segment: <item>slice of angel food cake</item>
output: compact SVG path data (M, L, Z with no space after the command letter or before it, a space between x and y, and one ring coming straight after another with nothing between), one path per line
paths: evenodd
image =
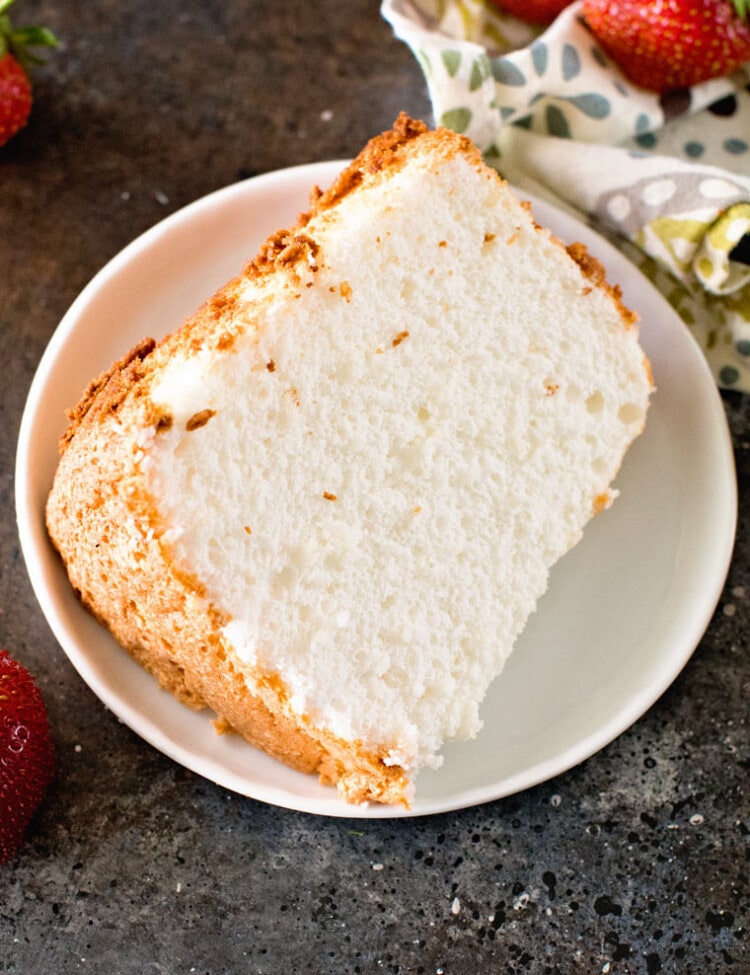
M90 385L70 417L47 510L47 527L79 598L161 685L190 707L213 709L220 730L233 730L280 761L336 786L345 801L411 805L418 769L438 766L443 742L478 734L480 704L547 586L549 570L581 537L586 522L608 505L625 451L644 426L652 383L633 315L582 245L565 246L539 225L467 138L400 116L391 130L373 139L325 192L315 189L298 225L271 236L245 269L160 344L146 339Z

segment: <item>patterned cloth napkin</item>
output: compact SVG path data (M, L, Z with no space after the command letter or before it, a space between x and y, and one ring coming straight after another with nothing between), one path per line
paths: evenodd
M529 27L480 0L383 0L381 10L397 36L411 47L424 72L436 121L471 137L501 174L521 189L542 196L595 227L617 245L659 288L693 332L720 386L750 392L750 64L736 74L661 97L632 85L605 55L581 20L580 1L567 8L546 31Z

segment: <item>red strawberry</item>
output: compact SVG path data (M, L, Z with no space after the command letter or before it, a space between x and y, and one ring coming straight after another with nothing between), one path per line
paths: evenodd
M572 0L491 0L495 5L502 10L515 16L519 19L529 24L546 25L550 24L562 10L571 4Z
M0 61L0 145L4 144L26 124L31 109L32 101L31 85L28 76L20 64L12 54L6 53Z
M45 28L30 26L14 30L7 12L14 0L0 0L0 147L26 124L32 106L32 90L27 68L31 63L40 63L27 49L34 46L53 46L58 43L53 34Z
M747 20L748 0L583 0L583 15L589 27L604 50L632 82L644 88L661 93L730 74L750 59L750 26Z
M7 862L21 845L24 833L52 778L54 770L54 753L45 705L40 692L28 671L4 650L0 650L0 864Z

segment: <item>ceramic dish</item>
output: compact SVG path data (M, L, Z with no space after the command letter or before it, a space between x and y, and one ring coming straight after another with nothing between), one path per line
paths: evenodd
M607 266L609 279L622 285L626 302L640 313L642 342L651 360L657 386L646 430L628 454L617 483L622 497L588 527L583 541L554 568L549 589L483 706L484 729L474 741L447 745L442 769L420 774L412 815L442 812L498 798L539 783L588 758L639 718L672 682L697 645L716 606L727 570L735 532L736 486L731 448L722 404L700 350L669 305L621 254L576 220L541 201L534 201L535 216L565 241L582 240ZM76 403L87 383L145 335L164 336L241 267L268 234L295 221L312 185L328 186L343 164L328 162L271 173L221 190L172 215L128 246L91 281L60 323L39 366L24 413L17 456L17 514L22 549L35 593L51 628L73 665L100 700L141 737L182 765L228 789L280 806L326 815L384 818L406 814L386 807L350 807L312 777L293 772L233 736L216 736L208 713L195 713L177 703L128 657L78 603L44 531L43 510L58 456L57 443L65 424L65 409Z

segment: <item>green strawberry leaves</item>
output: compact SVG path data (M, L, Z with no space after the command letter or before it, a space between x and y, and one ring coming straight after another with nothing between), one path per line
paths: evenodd
M60 42L49 28L31 25L18 28L14 28L7 12L14 0L0 0L0 59L8 53L12 54L24 68L32 64L40 64L44 61L28 49L35 47L55 47Z

